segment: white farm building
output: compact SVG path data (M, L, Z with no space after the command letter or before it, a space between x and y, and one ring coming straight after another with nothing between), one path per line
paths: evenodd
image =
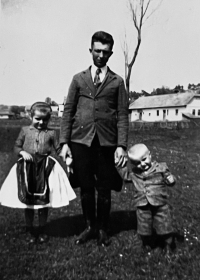
M188 91L188 92L172 94L159 95L149 96L144 96L139 98L133 102L129 105L130 117L131 122L139 120L148 122L165 121L179 121L190 118L200 118L200 95L193 92Z

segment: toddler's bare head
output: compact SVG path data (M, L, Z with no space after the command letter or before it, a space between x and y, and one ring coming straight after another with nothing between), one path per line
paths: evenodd
M145 144L139 143L141 144L136 144L131 147L128 151L128 156L134 168L141 172L147 171L151 166L152 163L151 158L151 154L149 150Z

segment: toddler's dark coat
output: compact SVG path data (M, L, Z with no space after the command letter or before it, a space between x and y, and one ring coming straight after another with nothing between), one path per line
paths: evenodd
M175 183L175 178L172 184L167 181L167 176L171 175L168 168L166 163L163 162L161 163L154 161L152 165L148 171L140 174L135 173L134 171L130 169L126 166L123 168L117 168L120 175L125 181L132 182L135 189L136 193L134 197L135 201L135 207L144 206L148 204L148 203L154 206L161 206L167 204L169 195L167 186L173 186Z

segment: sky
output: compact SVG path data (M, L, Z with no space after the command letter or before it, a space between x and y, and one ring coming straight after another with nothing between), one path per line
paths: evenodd
M124 62L123 49L124 35L126 31L131 56L135 47L136 35L126 0L21 0L1 0L0 31L0 104L13 105L29 105L37 101L44 101L47 96L58 103L62 103L74 74L86 69L92 64L92 58L89 52L91 37L95 31L103 30L113 35L114 41L114 52L108 63L109 67L115 72L124 78ZM164 0L156 11L145 23L142 30L142 41L138 56L132 70L131 81L131 90L140 92L142 90L149 92L156 88L164 86L172 88L180 84L186 89L189 83L200 84L200 0ZM157 4L159 0L152 0L152 8Z

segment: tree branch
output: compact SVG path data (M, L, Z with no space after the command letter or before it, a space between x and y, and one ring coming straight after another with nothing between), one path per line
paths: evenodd
M160 2L158 4L155 8L156 9L153 9L151 13L146 17L145 22L151 17L154 12L155 14L155 12L160 6L163 1L164 0L160 0Z
M142 27L145 22L158 8L161 4L163 0L160 0L160 1L156 8L147 16L147 12L149 9L150 5L153 0L147 0L146 6L145 4L145 0L139 0L141 1L133 0L128 0L129 2L129 6L131 13L134 26L137 31L137 43L134 52L133 56L130 63L128 63L128 47L127 42L125 45L124 43L124 48L125 68L126 88L128 93L129 93L129 87L131 74L132 68L136 60L139 50L141 43ZM125 38L126 40L126 35Z

